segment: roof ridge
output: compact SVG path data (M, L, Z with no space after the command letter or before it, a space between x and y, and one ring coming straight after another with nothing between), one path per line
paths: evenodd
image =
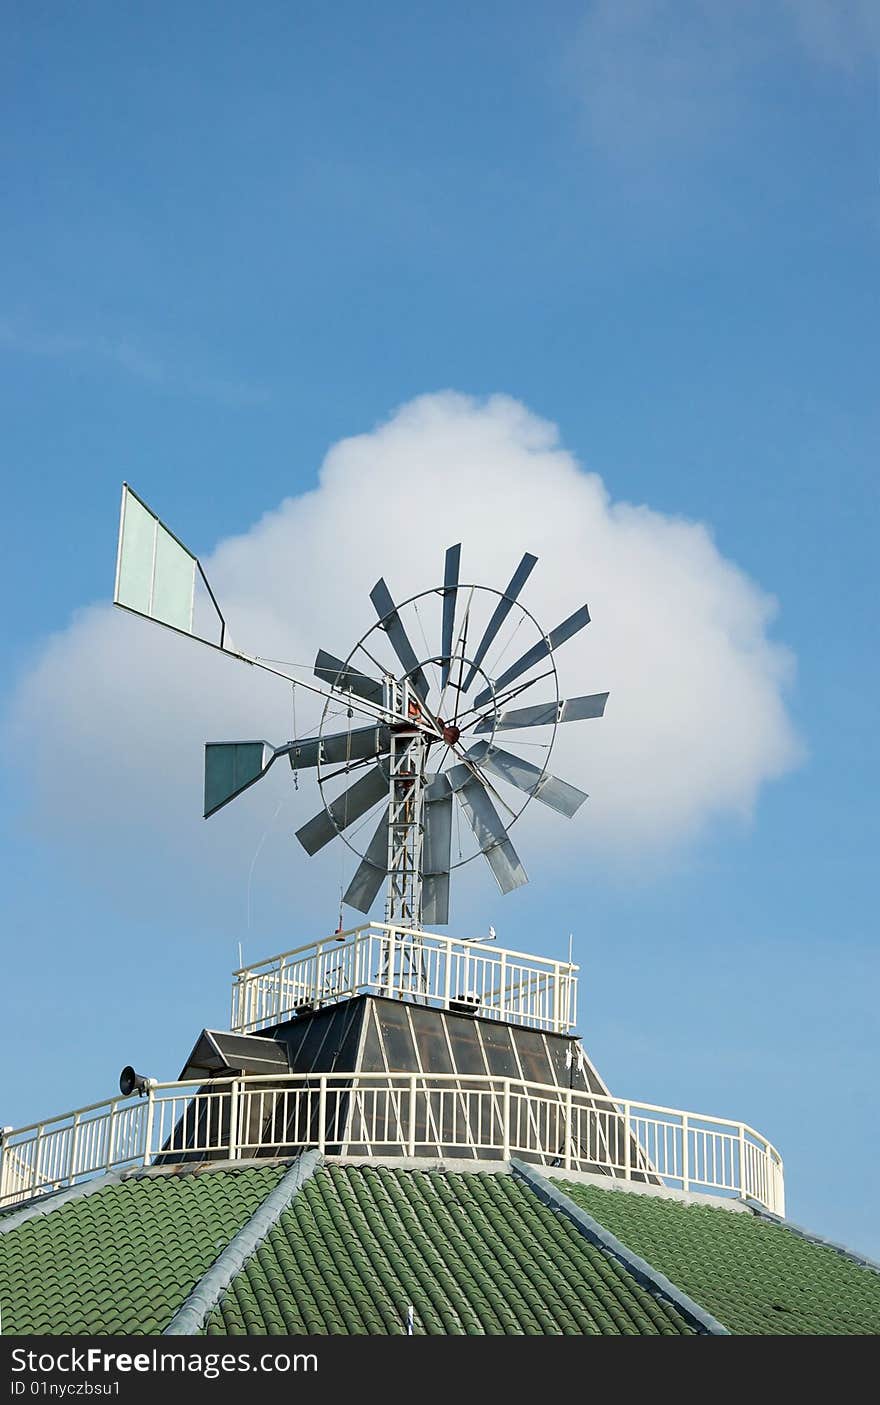
M671 1303L699 1333L711 1335L730 1335L729 1329L658 1270L634 1252L540 1173L535 1167L512 1157L509 1163L514 1176L520 1180L550 1208L570 1220L578 1231L597 1247L617 1260L650 1293Z
M301 1154L266 1198L262 1200L250 1218L234 1236L199 1280L166 1327L163 1335L196 1335L201 1332L208 1317L232 1281L259 1247L306 1182L314 1173L323 1160L321 1153L312 1149Z

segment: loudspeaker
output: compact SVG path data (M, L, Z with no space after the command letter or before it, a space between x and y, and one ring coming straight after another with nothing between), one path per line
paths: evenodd
M131 1065L124 1067L120 1075L119 1082L120 1092L126 1097L136 1091L139 1095L144 1095L150 1087L155 1085L156 1080L136 1072Z

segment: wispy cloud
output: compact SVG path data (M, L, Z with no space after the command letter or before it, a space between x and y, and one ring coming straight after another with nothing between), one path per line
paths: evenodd
M854 72L867 67L876 67L880 56L880 7L875 0L780 0L806 55L820 65Z
M781 62L805 63L814 70L850 74L876 66L880 47L880 7L873 0L715 0L596 0L584 19L569 58L569 73L582 101L591 141L606 156L637 165L653 158L691 160L742 131L744 113L759 101L769 65Z
M212 375L161 359L146 351L129 337L112 337L97 333L83 334L39 328L20 319L0 318L0 349L26 356L109 365L124 373L173 392L203 396L229 404L246 406L265 402L270 396L265 388L240 380Z

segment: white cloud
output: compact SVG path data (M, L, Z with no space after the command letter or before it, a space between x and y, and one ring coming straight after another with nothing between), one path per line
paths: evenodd
M396 599L441 583L445 547L462 540L462 578L503 588L525 549L540 557L522 599L548 630L587 600L593 622L558 653L563 696L610 690L605 719L560 727L551 769L592 796L572 822L532 805L514 835L532 875L573 856L640 865L699 835L717 815L749 816L762 785L794 765L800 753L782 696L793 667L788 651L767 637L775 602L717 550L705 526L611 500L603 482L560 447L556 428L505 396L482 402L449 393L416 398L374 431L342 441L327 453L316 490L283 502L241 536L222 542L205 564L237 645L257 655L311 664L318 646L343 656L375 618L367 593L383 573ZM306 860L291 832L319 807L315 783L303 774L296 792L282 767L207 824L200 819L202 742L260 736L278 744L293 734L288 685L102 604L83 609L64 632L48 641L17 687L7 721L6 749L28 762L22 774L34 825L75 847L86 872L129 892L139 905L185 884L200 902L242 902L242 887L259 848L258 878L327 907L339 883L342 847L337 840L318 860ZM315 721L315 707L301 694L297 701L299 733ZM198 523L170 521L181 537L197 535ZM150 501L150 484L135 485Z

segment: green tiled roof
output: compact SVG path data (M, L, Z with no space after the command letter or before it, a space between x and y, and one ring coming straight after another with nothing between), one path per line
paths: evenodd
M832 1247L813 1243L787 1228L742 1212L641 1194L605 1190L589 1185L559 1181L555 1184L614 1235L715 1316L733 1333L756 1335L880 1335L880 1274L853 1262Z
M692 1330L687 1302L676 1306L640 1286L637 1274L550 1207L520 1174L423 1170L378 1163L324 1163L301 1187L220 1297L204 1325L208 1334L403 1334L409 1305L414 1306L416 1334L483 1335L688 1335ZM139 1177L105 1184L0 1231L0 1285L4 1332L13 1335L161 1334L202 1277L284 1177L286 1166L254 1166ZM618 1240L736 1334L880 1334L880 1275L834 1250L746 1212L558 1180L554 1183Z
M2 1295L4 1335L160 1334L192 1287L282 1176L284 1168L264 1168L130 1179L71 1200L0 1234L0 1291Z
M510 1175L452 1174L374 1166L323 1167L308 1181L214 1309L205 1327L209 1334L400 1334L405 1332L408 1304L414 1306L416 1334L488 1334L687 1335L691 1329L678 1312L642 1289L623 1267L592 1246L568 1221L552 1212Z

